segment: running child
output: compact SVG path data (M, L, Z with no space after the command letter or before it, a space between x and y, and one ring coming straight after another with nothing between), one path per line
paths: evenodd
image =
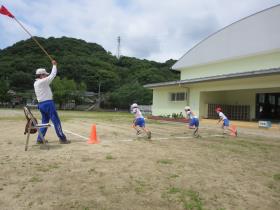
M147 135L148 139L151 139L151 131L150 131L146 128L145 127L145 120L141 112L136 103L135 103L131 105L132 113L136 114L135 115L135 118L133 122L133 127L136 131L136 133L138 136L141 132L141 128Z
M186 113L186 118L190 120L189 123L189 129L194 129L193 136L197 138L201 136L198 134L199 124L199 120L197 116L195 115L193 111L192 112L189 106L186 106L184 109Z
M227 130L231 132L231 135L236 137L237 135L237 130L234 125L234 128L233 126L231 127L229 126L230 124L228 119L222 111L223 110L219 107L215 109L217 110L216 111L219 116L219 120L217 124L219 124L222 120L223 122L222 128L223 130L223 134L227 134Z

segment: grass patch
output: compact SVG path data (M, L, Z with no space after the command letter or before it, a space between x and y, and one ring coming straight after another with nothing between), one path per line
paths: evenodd
M162 160L158 160L157 163L162 164L172 164L173 162L173 160L169 159L160 159Z
M150 189L152 188L148 185L150 184L145 183L145 181L137 179L135 180L136 184L136 185L134 189L137 194L142 193L149 189Z
M178 178L180 176L176 174L173 174L168 177L170 178Z
M63 121L68 121L74 119L95 119L104 121L108 122L117 121L123 122L126 121L130 122L133 117L130 113L115 112L97 111L93 112L79 111L72 111L58 110L59 116L62 122ZM4 121L8 120L25 121L25 118L22 109L0 109L0 121L2 120ZM41 117L41 115L39 111L35 109L31 110L34 116L40 121ZM1 112L6 112L8 111L12 113L12 114L8 116L6 115L1 115Z
M181 200L183 203L184 208L187 210L203 210L203 206L202 199L199 194L200 193L192 190L186 190L188 191L183 191L181 195Z
M96 168L92 168L87 171L91 174L92 173L96 173L98 172L94 169Z
M184 209L187 210L203 210L203 203L199 193L191 189L189 190L184 189L175 187L170 187L166 192L162 194L162 198L166 199L170 202L180 203L182 204Z
M59 110L59 114L62 120L65 121L78 118L81 119L96 119L106 121L116 121L116 119L118 119L117 121L120 121L131 120L131 114L127 113L121 113L115 112L117 113L112 112L108 112L98 111L94 112L76 111L63 111Z
M280 181L280 174L274 174L273 177L274 180L276 181Z
M175 194L181 192L181 189L180 188L172 187L172 189L171 187L167 193L171 194Z
M276 189L276 187L273 182L269 182L271 183L267 183L269 184L267 185L269 189L274 190Z
M39 178L40 177L34 177L36 176L32 177L29 181L30 182L42 182L44 180Z
M112 155L111 154L107 154L109 155L106 155L106 159L109 160L110 160L114 159Z
M37 168L38 171L43 172L47 172L52 170L55 169L59 168L60 167L56 164L50 164L46 166L41 166Z
M234 140L227 138L218 142L202 145L200 146L204 146L210 149L220 152L220 151L225 152L227 151L238 155L247 156L251 156L251 154L260 153L263 155L266 155L271 154L271 151L278 151L280 148L280 146L276 145L269 144L264 141L260 140L257 141L259 142L253 141L251 140L253 139L246 139L242 138L241 140L240 136L238 139ZM218 139L216 138L211 138L216 140Z

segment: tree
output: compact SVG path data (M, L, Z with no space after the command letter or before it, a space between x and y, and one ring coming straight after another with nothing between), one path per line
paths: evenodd
M126 109L131 105L129 104L135 103L149 105L152 103L152 91L148 89L145 88L137 82L136 83L130 84L125 84L118 89L109 95L109 102L112 107L116 107Z
M2 103L5 102L9 102L11 100L11 96L8 92L9 88L9 86L8 82L2 79L0 79L0 100Z
M74 80L69 80L65 78L61 80L59 76L57 76L52 83L53 95L55 102L57 102L59 104L59 108L61 108L63 104L71 100L74 100L76 91L77 91L77 86Z
M20 71L16 72L14 72L10 77L10 85L12 89L21 91L25 90L29 90L33 88L34 76L34 75Z

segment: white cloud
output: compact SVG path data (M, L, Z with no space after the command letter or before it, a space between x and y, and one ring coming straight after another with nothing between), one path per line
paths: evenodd
M66 36L83 39L89 42L94 42L100 44L107 50L115 54L117 46L117 36L121 35L121 51L124 55L155 60L160 61L164 61L171 58L176 59L180 58L185 52L199 41L217 30L239 19L274 5L280 2L280 0L237 0L233 1L225 0L214 0L210 1L196 0L116 0L82 0L78 1L64 0L50 0L46 1L42 0L1 0L0 4L7 6L26 27L30 30L33 35L47 37L53 36L56 37ZM28 37L9 17L0 16L0 48L6 47L20 40L28 38Z

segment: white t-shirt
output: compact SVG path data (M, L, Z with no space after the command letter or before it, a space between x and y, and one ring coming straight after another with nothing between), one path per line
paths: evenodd
M219 112L219 117L223 120L227 119L227 117L221 112Z
M48 77L41 79L36 79L36 81L34 83L34 88L35 92L38 102L42 102L44 101L51 100L53 99L53 95L50 86L50 84L55 77L57 73L57 70L56 65L53 65L51 73Z
M190 119L197 118L199 118L191 111L187 111L186 113L188 118Z
M135 118L137 119L138 118L144 118L139 108L133 108L132 112L135 114Z

